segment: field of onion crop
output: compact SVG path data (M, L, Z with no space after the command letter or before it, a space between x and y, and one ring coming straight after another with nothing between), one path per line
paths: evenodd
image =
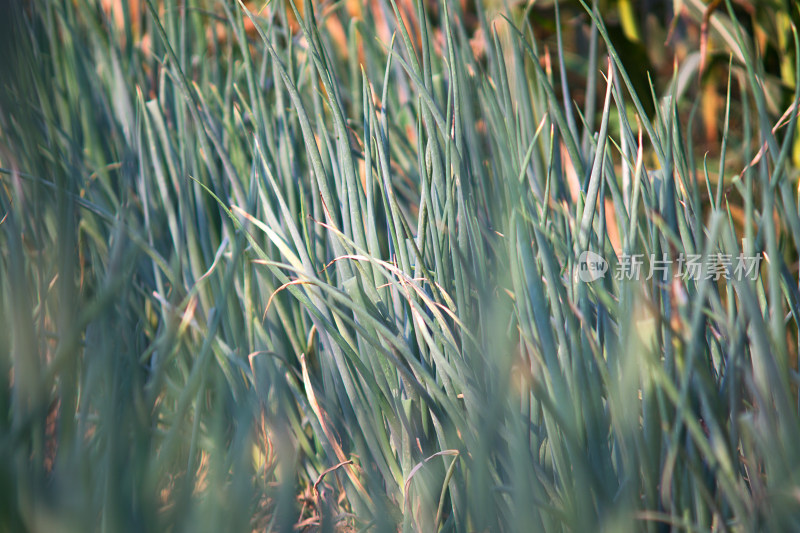
M30 0L6 3L0 23L0 397L0 532L529 532L800 531L800 383L797 360L800 317L798 184L800 176L798 10L792 2L616 1L271 0L265 3L209 0Z

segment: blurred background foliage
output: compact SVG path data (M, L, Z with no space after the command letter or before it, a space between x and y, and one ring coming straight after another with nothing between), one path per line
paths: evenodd
M757 58L770 112L777 117L790 104L797 78L790 26L800 22L800 10L792 0L733 0L732 5L736 20L732 20L723 0L586 0L586 4L597 8L606 22L611 41L617 48L638 94L663 94L675 77L681 80L681 89L690 95L682 101L684 120L699 109L699 117L691 121L699 153L718 150L725 109L728 63L732 60L735 76L745 77L742 60L748 53ZM579 109L585 109L587 78L594 71L590 63L593 26L581 0L482 0L460 0L451 3L479 58L486 47L479 21L481 17L490 20L508 10L512 16L524 16L529 22L535 38L544 48L543 58L552 62L554 87L560 90L559 63L550 53L558 49L557 22L559 17L569 95ZM332 52L345 60L354 44L348 41L352 20L361 18L370 26L378 27L381 38L387 39L386 6L379 1L342 0L321 3L328 37L333 42ZM148 54L153 32L147 25L147 12L141 0L101 0L103 11L116 23L120 39L130 54L138 47L149 59L147 69L151 74L155 71L154 56ZM212 50L223 43L227 32L224 11L217 7L210 10L198 9L192 15L196 23L187 28L184 38L205 39ZM254 12L268 13L279 3L283 3L283 18L294 36L300 31L288 0L275 0L267 3L245 2ZM425 0L426 10L440 45L442 40L437 1ZM399 0L398 4L406 15L412 34L418 22L413 0ZM745 32L747 42L755 44L755 50L740 50L736 38L736 27ZM736 130L737 118L742 113L735 107L743 104L733 88L732 129ZM652 98L643 98L642 102L651 118L656 108ZM249 36L257 38L253 23L247 18L245 28ZM800 164L800 140L799 136L792 156ZM217 24L204 24L208 16L218 17ZM602 98L600 84L594 84L597 88L593 100ZM363 48L358 44L359 58L363 60ZM155 90L157 81L153 79L150 94ZM303 2L298 2L299 13L303 13Z
M741 28L756 47L752 52L758 57L770 111L777 116L785 110L791 101L797 80L791 25L800 22L800 10L792 0L732 1L736 22L732 20L723 1L683 0L617 0L595 2L607 24L609 34L621 57L639 94L649 94L653 85L655 94L663 94L675 76L687 78L686 89L689 95L683 104L691 109L692 101L699 103L701 111L692 131L697 137L699 150L718 150L725 107L728 64L733 58L734 75L744 76L742 54L735 40L736 28ZM554 11L557 3L561 11L564 48L568 53L566 64L571 93L575 102L582 103L585 97L580 91L586 84L592 27L581 1L543 1L530 2L518 9L527 9L536 37L556 49L556 25ZM731 114L734 129L742 110L734 108ZM643 103L651 117L654 110L652 98ZM794 156L800 162L800 144L796 144ZM734 97L734 105L742 106L741 99ZM675 72L676 61L680 69L693 72ZM685 115L689 115L690 109L684 109Z

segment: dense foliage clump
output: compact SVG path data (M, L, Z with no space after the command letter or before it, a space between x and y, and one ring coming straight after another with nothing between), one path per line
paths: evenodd
M448 2L401 0L248 3L32 0L9 5L0 30L0 396L0 531L717 531L792 530L800 528L800 410L797 361L800 316L798 178L798 13L778 2L764 2L769 18L740 2L658 2L580 3Z

